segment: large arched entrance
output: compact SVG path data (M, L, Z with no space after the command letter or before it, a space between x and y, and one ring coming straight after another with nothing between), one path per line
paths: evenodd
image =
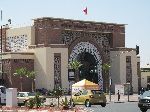
M82 52L84 53L79 54L77 58L77 60L81 62L82 65L79 69L79 80L86 79L93 82L98 83L98 78L97 67L97 63L93 55L87 52Z
M81 42L79 43L73 48L69 58L69 62L74 61L72 60L77 60L79 61L84 65L80 67L79 72L80 70L79 74L79 78L80 80L84 78L88 79L89 80L99 84L100 85L100 89L103 89L103 85L102 70L102 65L101 67L102 63L101 56L97 48L92 44L88 42Z

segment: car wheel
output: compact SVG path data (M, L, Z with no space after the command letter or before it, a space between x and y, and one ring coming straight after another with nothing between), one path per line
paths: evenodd
M148 110L145 108L141 108L139 109L143 112L146 112Z
M91 104L89 100L86 100L85 103L86 108L87 107L91 107Z
M106 103L102 103L101 106L104 107L106 106Z

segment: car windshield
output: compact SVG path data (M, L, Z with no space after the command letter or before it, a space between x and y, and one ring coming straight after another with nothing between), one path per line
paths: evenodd
M20 97L27 97L28 95L28 93L18 93L17 96Z
M95 94L102 94L102 91L98 90L92 90L92 93Z
M28 93L29 96L35 96L37 94L35 93L31 92L33 93Z
M145 91L142 96L145 97L150 97L150 91Z

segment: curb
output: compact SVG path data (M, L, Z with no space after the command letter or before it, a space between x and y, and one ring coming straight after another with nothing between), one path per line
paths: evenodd
M139 102L137 101L110 101L112 102L107 102L107 104L112 103L121 103L134 102Z
M117 102L113 102L116 103L126 103L122 101L115 101Z

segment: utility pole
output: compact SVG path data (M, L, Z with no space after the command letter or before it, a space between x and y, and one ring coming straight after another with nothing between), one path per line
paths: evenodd
M2 57L2 33L3 35L2 30L3 32L2 27L2 9L1 11L1 28L0 32L1 32L0 36L1 46L0 45L1 49L0 62L1 66L0 67L1 73L0 71L1 77L1 83L3 86L3 70Z
M111 103L111 90L112 80L110 76L109 79L109 97Z

